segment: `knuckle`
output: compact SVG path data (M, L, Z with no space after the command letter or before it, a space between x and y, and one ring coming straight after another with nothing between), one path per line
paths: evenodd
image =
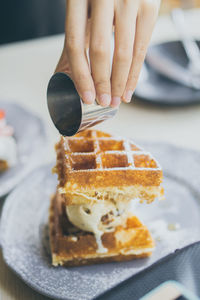
M124 6L125 6L129 5L130 1L131 0L124 0L122 1Z
M74 77L75 82L79 85L83 85L81 84L86 83L91 79L89 78L88 78L87 74L85 74L82 70L81 72L79 71Z
M108 52L104 44L102 39L97 39L99 40L94 41L91 43L90 52L91 55L97 57L102 58L106 57Z
M138 61L143 61L145 57L146 53L146 48L147 50L146 44L139 44L136 49L136 53L135 54L137 58Z
M123 92L125 87L125 83L123 82L115 82L112 88L112 93L113 93L117 95L121 96Z
M76 37L71 35L71 36L69 35L66 40L66 48L67 52L72 53L79 53L81 51L81 47L79 42L76 38Z
M157 14L159 6L159 0L143 0L142 3L142 14L145 15L150 15L150 14L152 15Z
M134 87L137 82L139 77L139 73L134 73L132 74L131 74L128 81L130 85L130 86Z
M132 57L132 51L130 51L130 47L123 46L119 46L117 50L116 48L116 52L115 56L117 60L122 62L127 63L131 61Z
M108 80L103 79L99 79L95 81L95 86L97 90L102 90L106 91L109 90L109 86L110 84Z
M102 45L100 46L95 45L91 47L90 53L92 57L96 57L100 59L102 59L106 57L107 55L107 53L105 49Z

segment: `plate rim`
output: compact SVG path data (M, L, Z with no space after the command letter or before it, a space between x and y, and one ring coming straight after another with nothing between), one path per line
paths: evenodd
M163 107L176 107L193 106L198 105L200 102L200 90L199 92L199 96L198 100L197 98L192 99L189 101L185 100L172 103L168 99L164 97L163 97L161 101L159 98L155 98L158 99L155 101L153 97L148 98L143 96L139 93L137 91L137 86L133 97L134 98L137 100L140 100L137 102L149 103L147 104ZM161 42L152 43L154 44L150 45L149 49L157 47L164 45L168 45L177 43L181 43L182 42L178 39L172 39L174 40L170 40ZM194 40L197 42L200 46L200 40L199 38ZM177 85L182 86L182 85L177 83ZM192 88L187 88L190 89L192 92ZM146 64L146 59L145 62Z
M31 116L35 119L35 123L37 119L37 123L40 130L40 149L45 146L45 145L47 141L47 134L45 125L41 117L36 114L38 113L33 112L26 107L23 106L19 103L15 102L11 100L1 100L0 98L0 109L2 104L4 106L16 107L24 114ZM0 200L1 202L1 198L6 197L9 193L13 191L18 184L20 184L25 176L39 166L37 165L39 164L35 164L35 159L36 153L35 151L32 155L33 160L28 163L27 163L25 168L23 168L22 172L16 176L12 179L13 184L10 187L0 190Z
M43 295L54 299L67 300L73 300L73 298L67 298L64 296L60 296L52 294L53 293L49 291L45 291L44 288L39 285L35 284L33 284L31 280L27 282L27 275L29 274L23 274L17 269L15 267L12 263L9 262L5 253L6 250L4 244L4 238L2 238L3 234L2 235L3 230L2 229L7 224L3 224L5 216L9 210L9 207L12 205L13 199L18 192L19 191L23 188L23 186L26 182L30 180L30 175L33 176L38 170L42 169L46 169L52 167L53 163L47 163L49 164L42 165L33 170L32 170L29 176L25 181L18 185L18 187L14 189L7 198L4 204L2 211L0 222L0 245L2 252L2 254L4 261L9 268L11 270L28 286L30 287L37 292ZM141 143L152 145L157 145L170 147L172 149L176 149L176 150L189 152L197 154L200 156L200 151L191 149L187 149L187 148L174 145L170 143L160 142L154 142L144 141L140 140L140 144ZM119 283L120 284L139 274L148 270L154 265L161 262L161 261L165 259L169 256L173 255L177 252L174 251L156 261L149 266L144 269L139 271L135 274L131 276ZM108 291L115 288L118 284L113 286L105 291L95 296L95 297L99 297ZM183 249L188 246L194 244L192 243L190 244L178 249ZM197 243L200 242L200 240L196 242L193 243Z

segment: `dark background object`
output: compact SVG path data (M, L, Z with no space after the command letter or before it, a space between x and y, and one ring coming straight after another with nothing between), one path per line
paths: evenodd
M155 104L171 106L176 106L189 105L193 104L200 103L200 90L196 90L182 85L167 78L163 76L158 73L150 66L146 62L147 72L147 77L139 82L136 89L135 96L136 99ZM169 42L155 45L149 48L150 52L152 47L157 47L157 51L161 51L165 55L166 55L180 64L185 67L186 67L188 61L183 47L181 41L172 41L174 42ZM200 48L200 41L198 41L198 45Z
M0 44L8 43L23 40L31 39L49 35L58 34L64 32L65 14L65 0L31 0L33 1L25 0L16 1L12 0L0 0Z
M181 283L192 292L200 297L200 267L199 263L200 257L200 242L198 242L179 250L178 250L173 254L169 255L157 262L153 265L147 269L132 277L99 297L95 298L97 300L137 300L162 283L168 280L175 280Z

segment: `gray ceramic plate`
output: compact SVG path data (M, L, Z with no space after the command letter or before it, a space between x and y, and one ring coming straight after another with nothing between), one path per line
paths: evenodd
M198 104L200 101L200 90L189 88L174 81L169 79L158 72L149 64L149 56L156 55L157 59L161 56L163 56L174 61L186 69L187 68L188 60L184 49L180 41L172 41L154 45L149 48L146 59L146 63L142 71L135 93L135 98L149 103L157 105L174 106L181 106L185 105ZM197 43L200 48L200 40Z
M10 268L30 286L41 293L56 299L65 299L82 300L91 299L123 281L133 275L147 268L161 258L177 249L199 240L200 234L200 179L199 175L200 167L200 153L162 144L145 144L146 149L151 151L160 161L164 168L165 176L166 201L152 203L151 205L143 204L135 208L137 214L151 230L156 242L156 249L151 258L132 261L72 268L52 267L49 252L47 229L48 208L50 195L55 191L56 179L51 173L51 166L44 166L32 172L28 177L7 199L3 209L0 231L0 239L5 261Z
M6 112L7 123L13 126L15 132L14 134L17 144L17 164L4 173L0 174L0 197L1 197L11 191L25 176L29 172L36 166L41 163L41 159L43 159L42 152L43 152L46 139L43 122L36 116L20 106L20 105L15 104L8 101L0 101L0 109L4 109Z

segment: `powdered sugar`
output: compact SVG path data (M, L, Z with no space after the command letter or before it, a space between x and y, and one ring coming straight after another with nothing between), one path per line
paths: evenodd
M137 215L151 231L156 243L156 248L152 257L148 259L140 259L135 261L89 266L77 268L55 268L51 266L50 257L44 245L44 229L47 223L49 202L49 198L56 187L56 178L51 175L51 167L38 169L19 187L8 197L3 210L1 226L1 241L4 258L9 266L25 281L31 286L42 293L58 299L89 300L129 277L146 268L161 258L170 253L191 243L199 240L200 232L200 212L199 208L200 194L199 190L200 182L199 174L200 164L200 154L196 152L177 148L168 145L156 144L156 145L146 145L158 158L164 167L165 179L164 184L166 195L166 200L162 201L156 201L151 204L137 204L133 209ZM174 224L179 223L181 227L174 231L168 229L168 224Z

